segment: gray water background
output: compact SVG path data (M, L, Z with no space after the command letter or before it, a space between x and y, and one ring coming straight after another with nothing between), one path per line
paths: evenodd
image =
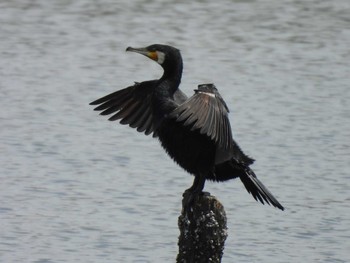
M156 141L125 126L110 122L93 112L89 102L106 94L130 85L134 82L160 77L161 67L139 55L123 52L127 46L144 46L154 43L168 43L181 49L184 60L184 74L181 87L188 94L192 94L198 83L214 82L231 109L230 118L234 136L245 152L257 160L253 167L257 174L286 208L285 212L255 202L238 180L219 184L207 182L206 189L221 200L227 212L229 232L223 262L350 262L350 193L349 189L350 141L350 4L349 0L273 1L198 1L96 0L24 1L0 1L0 262L174 262L177 254L177 218L180 213L182 192L191 185L193 179L169 159Z

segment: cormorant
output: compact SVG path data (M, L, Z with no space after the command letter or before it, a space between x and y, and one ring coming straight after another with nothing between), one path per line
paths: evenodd
M179 50L171 46L155 44L144 48L135 48L129 47L125 50L139 53L157 62L165 71L160 79L141 82L105 96L90 103L92 105L99 105L94 110L101 111L101 115L114 114L108 119L112 121L119 120L121 124L127 124L138 131L158 138L162 146L172 159L184 169L195 177L192 186L184 192L185 204L191 207L194 197L202 193L206 179L219 182L239 177L247 190L257 200L264 204L264 201L284 211L283 207L261 182L250 167L254 160L243 153L237 143L233 140L228 115L228 108L215 86L211 84L199 85L192 97L188 98L179 88L183 67L182 58Z

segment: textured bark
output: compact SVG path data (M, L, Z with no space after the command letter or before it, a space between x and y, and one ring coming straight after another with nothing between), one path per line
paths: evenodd
M178 225L180 232L178 244L179 248L179 253L177 257L177 263L206 263L211 262L220 263L223 255L224 245L227 235L226 214L222 205L215 197L208 194L199 196L195 200L192 213L185 213L184 208L178 219Z

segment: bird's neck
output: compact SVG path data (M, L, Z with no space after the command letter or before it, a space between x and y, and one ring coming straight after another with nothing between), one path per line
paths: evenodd
M170 67L164 67L164 71L163 75L158 82L157 87L154 91L153 96L153 115L156 121L155 126L160 125L161 121L165 118L167 114L174 110L176 106L176 102L174 100L174 93L177 91L181 81L182 71L182 63L178 64L170 65Z
M170 90L169 91L170 94L172 94L177 90L179 85L180 85L182 74L183 67L182 62L182 60L179 64L179 62L175 64L175 63L169 67L165 68L164 71L163 75L160 80L161 82L164 81L165 81L172 84L170 85L169 86Z

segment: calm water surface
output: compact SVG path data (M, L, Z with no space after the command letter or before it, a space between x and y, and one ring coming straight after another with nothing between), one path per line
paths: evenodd
M0 262L174 262L177 254L177 218L180 212L182 191L191 185L192 179L166 156L156 141L129 128L109 122L92 111L87 103L101 96L139 81L155 78L162 74L159 66L141 56L123 52L127 46L144 46L154 43L172 44L181 49L185 65L182 89L190 95L199 83L214 82L231 109L230 118L235 137L245 151L257 160L253 167L259 177L287 208L284 212L256 203L238 180L220 184L208 183L206 189L221 200L227 211L229 232L223 262L349 262L350 252L350 161L350 48L350 4L349 0L273 1L188 1L113 1L109 0L85 1L16 1L0 2L0 119L1 123L0 136Z

